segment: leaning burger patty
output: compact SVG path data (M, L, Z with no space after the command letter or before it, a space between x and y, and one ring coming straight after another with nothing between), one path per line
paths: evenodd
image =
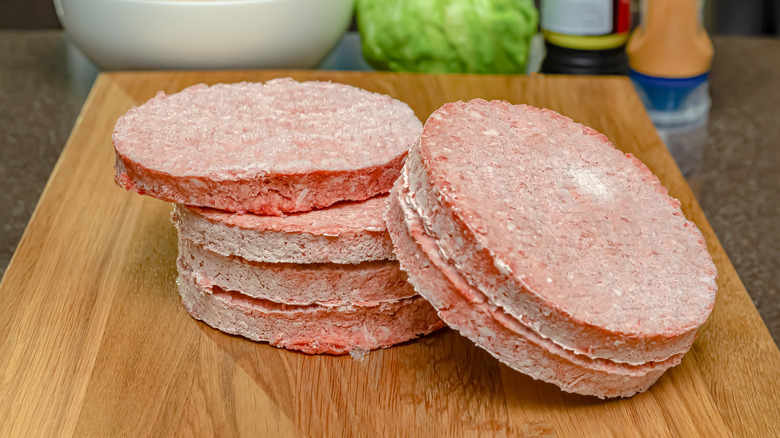
M362 200L389 191L411 143L419 136L421 125L414 113L406 104L390 97L343 84L324 82L297 82L291 79L280 79L262 83L197 85L171 95L161 93L118 119L113 135L116 158L116 180L119 185L163 200L230 211L277 215L286 212L306 211L331 205L341 200Z
M712 310L716 291L716 271L699 230L680 211L679 204L640 161L615 149L604 135L549 110L480 99L447 104L433 114L426 123L419 143L413 147L406 164L412 206L421 218L428 234L436 240L441 256L494 303L535 332L578 354L632 364L663 360L689 350L697 330Z

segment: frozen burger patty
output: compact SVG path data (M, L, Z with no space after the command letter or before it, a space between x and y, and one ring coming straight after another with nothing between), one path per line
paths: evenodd
M343 84L324 82L297 82L291 79L278 79L263 83L242 83L192 86L170 96L162 92L141 106L131 109L117 121L113 135L116 158L116 181L120 186L167 201L230 211L276 215L286 212L306 211L331 205L342 200L362 200L389 191L410 146L420 134L421 124L408 105L390 97Z

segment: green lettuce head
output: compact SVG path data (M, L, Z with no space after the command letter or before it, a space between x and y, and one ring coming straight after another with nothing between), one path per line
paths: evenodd
M531 37L537 32L538 13L532 0L357 0L357 20L363 46L363 55L367 62L379 70L432 73L503 73L510 74L525 73Z

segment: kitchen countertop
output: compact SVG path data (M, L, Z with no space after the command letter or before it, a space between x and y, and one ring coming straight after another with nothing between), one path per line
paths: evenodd
M777 104L780 96L780 39L733 37L713 37L716 53L710 83L713 105L707 130L699 143L700 163L695 166L689 180L705 213L718 236L776 342L780 343L780 225L780 127ZM5 189L0 192L0 224L0 275L4 272L77 117L97 71L67 43L61 31L0 31L0 180L6 181Z

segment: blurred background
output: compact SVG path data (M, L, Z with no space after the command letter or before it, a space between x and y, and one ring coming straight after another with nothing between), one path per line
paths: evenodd
M705 2L705 28L712 34L721 34L779 36L780 32L778 24L780 20L780 0L710 0ZM0 0L0 29L57 29L61 28L52 0Z

